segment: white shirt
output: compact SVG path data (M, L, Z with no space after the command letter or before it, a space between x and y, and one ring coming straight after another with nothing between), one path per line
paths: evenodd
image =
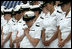
M61 8L61 7L60 5L57 9L60 13L61 11L61 14L65 16L66 12L64 12Z
M48 16L48 19L47 17L43 20L41 21L42 23L42 28L46 29L45 33L45 37L47 41L48 40L54 35L54 32L56 32L58 24L59 18L61 16L57 11L56 9L50 16L50 14L49 12L47 16Z
M71 31L71 10L66 17L64 15L62 18L59 23L60 25L60 29L62 34L61 35L62 39L64 39L68 36Z
M2 15L1 18L1 27L5 25L7 22L8 21L4 19L4 15Z
M38 20L40 20L41 22L40 15L38 18L34 23L30 29L29 34L32 38L41 39L41 30L40 25ZM31 44L29 40L26 35L21 42L20 44L20 48L34 48L34 45L33 47L32 42ZM40 46L41 45L37 46L40 47Z
M3 39L5 39L7 35L11 32L11 26L12 22L11 24L12 20L12 17L7 24L7 21L6 23L3 27Z
M59 7L61 7L56 5L54 6L55 10L59 10Z
M17 20L13 19L14 23L12 26L12 32L13 30L12 37L13 41L15 38L13 37L16 37L16 34L19 38L22 34L23 36L24 30L23 29L27 28L27 26L25 22L26 21L23 21L22 17L17 23ZM18 30L18 35L17 33Z

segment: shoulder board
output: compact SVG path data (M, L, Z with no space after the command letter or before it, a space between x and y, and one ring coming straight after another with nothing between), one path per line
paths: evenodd
M26 24L23 24L24 27Z
M41 17L39 18L43 19L45 18Z
M14 20L11 21L16 22Z
M37 25L35 26L39 27L41 26Z
M20 21L19 23L21 23Z
M29 30L32 31L36 31L34 30Z
M61 12L57 10L58 13L63 13Z

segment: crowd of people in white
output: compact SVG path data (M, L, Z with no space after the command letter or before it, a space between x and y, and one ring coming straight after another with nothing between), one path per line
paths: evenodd
M6 8L5 6L1 6L1 48L71 48L71 1L55 1L50 0L46 1L23 1L20 5L16 5L15 8Z

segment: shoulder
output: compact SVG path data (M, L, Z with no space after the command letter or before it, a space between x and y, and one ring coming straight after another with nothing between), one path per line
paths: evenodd
M57 12L58 13L60 13L61 15L62 11L61 13L58 9Z
M61 12L57 10L56 11L56 15L58 16L62 15L62 12Z

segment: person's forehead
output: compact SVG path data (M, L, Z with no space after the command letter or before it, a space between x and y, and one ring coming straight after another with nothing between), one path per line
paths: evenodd
M4 14L7 15L12 15L10 14Z
M35 2L40 2L38 1L32 1Z
M12 15L8 14L5 14L4 17L10 17Z

